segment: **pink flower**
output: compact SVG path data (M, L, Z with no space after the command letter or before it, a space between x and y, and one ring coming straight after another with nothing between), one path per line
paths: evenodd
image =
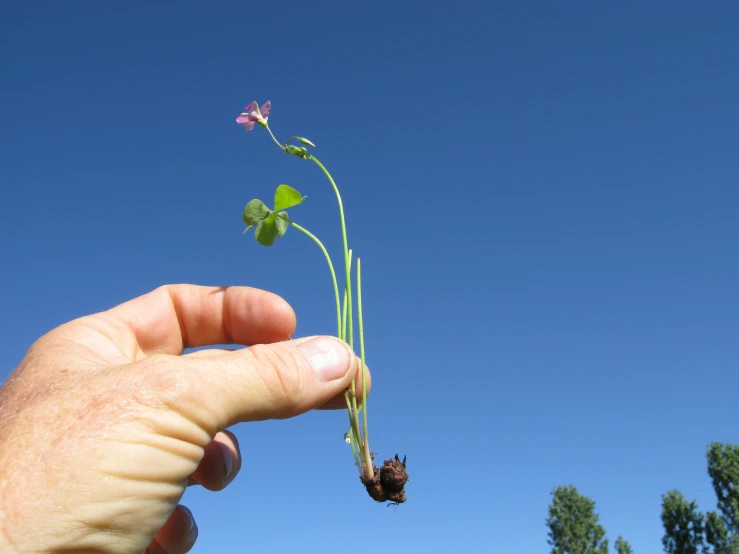
M259 108L256 101L254 101L245 108L246 111L239 116L236 120L237 124L242 124L247 131L253 129L255 123L265 126L267 121L271 105L270 101L268 101Z

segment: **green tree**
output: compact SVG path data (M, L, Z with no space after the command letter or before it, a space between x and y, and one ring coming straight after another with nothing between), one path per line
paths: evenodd
M718 501L718 507L727 536L727 540L736 539L739 535L739 446L714 442L709 446L707 454L708 470ZM718 514L714 520L717 525Z
M705 545L705 517L698 509L695 501L688 502L679 491L673 490L662 496L662 512L661 517L665 533L662 539L664 550L667 554L704 554L708 551Z
M595 502L587 497L580 495L576 488L572 485L556 487L552 493L553 499L549 506L548 517L546 522L549 529L549 538L548 543L553 547L550 554L608 554L608 544L605 531L599 523L599 518L595 510Z
M712 511L707 513L706 522L706 542L712 546L716 554L722 554L727 551L730 551L730 538L724 522L722 518L717 512Z
M672 491L663 496L662 521L665 528L663 543L666 552L673 554L707 553L711 551L715 554L739 554L739 446L715 442L709 445L707 452L707 461L708 471L718 502L718 511L710 511L705 516L697 510L695 502L688 503L678 491Z
M633 554L633 550L628 542L624 540L620 535L615 542L615 548L617 554Z

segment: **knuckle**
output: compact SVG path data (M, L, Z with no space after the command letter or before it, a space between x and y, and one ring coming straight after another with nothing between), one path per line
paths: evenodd
M172 287L168 284L163 284L165 285L160 285L151 291L151 294L164 296L164 295L169 296L171 292Z
M289 404L300 396L303 388L301 365L296 356L288 351L263 345L255 345L249 349L258 375L268 392L274 403Z

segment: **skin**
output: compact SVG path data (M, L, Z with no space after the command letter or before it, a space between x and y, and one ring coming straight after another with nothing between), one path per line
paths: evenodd
M197 526L189 509L179 504L187 486L201 486L214 491L224 489L237 475L242 462L238 441L226 428L240 422L288 418L315 408L345 408L343 392L354 376L361 383L359 362L346 344L333 337L311 337L289 341L296 324L294 312L286 302L274 294L245 287L218 288L178 285L166 286L110 310L75 320L53 330L34 343L23 360L0 390L0 553L81 553L178 554L190 551L197 537ZM184 348L224 344L252 346L239 350L207 349L183 355Z

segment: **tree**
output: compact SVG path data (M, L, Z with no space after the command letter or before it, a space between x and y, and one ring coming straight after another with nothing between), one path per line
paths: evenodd
M739 446L714 442L709 447L707 454L708 470L718 501L718 506L728 539L739 537ZM714 521L718 522L718 513Z
M739 535L735 534L732 536L728 533L723 518L716 512L712 511L707 513L706 522L706 542L712 546L714 554L739 554Z
M595 501L581 495L573 485L556 487L552 493L553 499L549 507L548 517L546 522L550 530L548 543L553 547L551 554L608 554L608 543L604 529L599 523L599 518L595 510Z
M669 554L703 554L708 552L704 542L705 524L705 517L698 509L695 501L688 502L679 491L673 490L662 496L662 512L661 516L665 533L662 540L665 552Z
M679 554L708 553L710 545L714 554L739 554L739 446L714 442L709 445L707 452L708 471L718 502L718 511L711 511L704 515L698 511L694 501L688 503L679 491L672 491L663 496L662 520L665 530L663 541L665 551L671 554Z
M723 519L716 512L712 511L707 513L706 522L706 542L712 546L716 554L722 553L730 549L730 538Z
M628 542L624 540L620 535L615 542L616 554L633 554L633 550Z

